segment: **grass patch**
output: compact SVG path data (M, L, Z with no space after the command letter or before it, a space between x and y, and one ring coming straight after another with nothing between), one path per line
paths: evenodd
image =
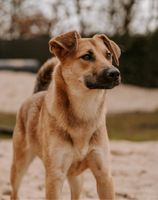
M110 139L119 140L143 141L152 140L158 140L158 111L154 111L156 112L143 113L141 112L131 113L113 114L109 114L107 117L107 124L108 132ZM0 113L0 128L2 127L6 128L13 129L13 128L15 124L15 118L16 118L14 113ZM6 138L11 137L11 134L7 134L2 132L1 134L0 132L0 138Z
M0 127L13 128L15 124L16 117L15 113L0 113Z
M10 133L10 130L14 128L15 123L16 119L16 115L13 113L0 113L0 138L10 138L12 135L12 133ZM5 129L8 130L8 133L6 133ZM5 130L2 130L3 129Z
M109 114L107 117L107 121L108 133L110 138L116 140L124 140L141 141L154 140L158 140L158 111L154 111L156 112L149 112L145 113L139 112L133 113L113 114Z

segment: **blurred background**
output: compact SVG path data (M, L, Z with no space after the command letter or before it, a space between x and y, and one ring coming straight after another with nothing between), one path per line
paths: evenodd
M11 140L10 140L15 122L15 116L18 109L23 101L32 94L35 81L36 73L40 67L51 55L48 49L48 42L50 38L67 31L76 30L84 37L90 37L97 33L103 33L107 35L119 45L122 51L119 70L120 69L122 76L122 84L114 89L109 91L107 95L108 105L107 126L112 145L112 160L118 166L113 169L116 181L118 199L127 199L154 200L158 199L156 180L157 174L155 165L158 161L155 157L158 149L158 51L158 0L152 0L66 0L0 0L0 153L0 158L3 164L0 168L0 174L4 172L5 176L0 176L0 186L7 187L6 176L8 176L8 167L11 156ZM92 194L89 187L83 198L92 199L96 199L96 193ZM9 192L8 189L3 189L0 198L4 199L8 197ZM132 179L129 179L127 184L126 179L136 174L139 175ZM40 182L39 189L42 193L44 186ZM132 168L134 162L138 163L139 167ZM67 189L65 189L65 195L67 195ZM24 194L25 200L28 195ZM139 184L140 176L142 181ZM145 187L146 193L143 192ZM153 174L149 174L152 170Z

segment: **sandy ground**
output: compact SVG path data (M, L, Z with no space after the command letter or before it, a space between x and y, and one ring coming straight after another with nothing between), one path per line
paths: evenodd
M157 154L158 150L158 142L148 142L134 143L125 141L117 142L111 141L112 157L112 170L114 178L117 196L117 200L158 200L158 158ZM158 108L158 89L152 89L152 90L126 85L121 85L108 92L107 96L109 112L117 113L117 112L140 111L152 111ZM35 79L35 75L23 73L1 72L0 73L0 111L9 112L16 112L19 107L24 100L25 99L32 94ZM24 179L20 194L22 200L28 200L26 199L35 200L44 199L44 170L40 160L36 159L32 164ZM10 189L9 180L9 172L11 160L11 141L1 140L0 143L0 200L5 200L9 199L9 193ZM94 199L98 199L96 192L95 181L90 172L88 171L84 173L84 183L82 195L82 200ZM64 186L63 195L64 200L70 199L69 196L69 190L67 182Z
M125 85L121 85L107 92L107 96L108 108L109 112L118 112L139 111L154 111L152 110L158 109L158 89L149 89L141 88L133 86ZM0 71L0 94L1 92L0 99L0 111L9 112L16 112L17 110L20 106L23 101L32 94L33 89L35 81L35 75L27 73L22 73L6 72Z
M118 142L111 141L112 161L112 171L114 178L117 197L117 200L158 200L158 169L157 171L158 158L157 154L158 150L158 142L148 142L136 143L124 141ZM35 200L44 199L44 170L41 161L37 159L33 162L24 178L20 193L21 200ZM9 171L11 160L11 141L0 141L0 189L1 191L0 200L5 200L9 199L10 188L9 181ZM83 175L84 175L84 182L82 195L81 199L83 200L98 199L96 192L95 181L93 177L89 171L85 171ZM70 199L69 188L66 182L63 189L63 200Z

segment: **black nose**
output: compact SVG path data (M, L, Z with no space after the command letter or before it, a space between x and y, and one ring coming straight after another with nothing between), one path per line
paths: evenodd
M106 73L106 76L107 78L115 80L119 78L120 74L119 70L117 69L108 69Z

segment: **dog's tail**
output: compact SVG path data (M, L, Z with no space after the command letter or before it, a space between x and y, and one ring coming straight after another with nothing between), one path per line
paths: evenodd
M36 93L42 91L47 90L48 87L52 79L52 75L54 68L58 62L57 58L55 57L52 58L48 60L43 64L38 72L36 79L35 85L33 93Z

